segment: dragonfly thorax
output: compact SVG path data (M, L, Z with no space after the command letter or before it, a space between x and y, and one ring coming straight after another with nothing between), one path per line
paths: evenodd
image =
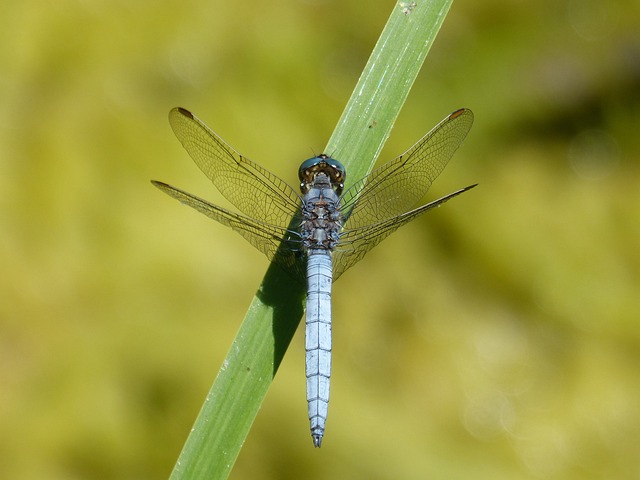
M331 182L329 177L324 171L320 171L315 176L313 183L309 185L302 201L302 220L300 232L306 250L333 250L339 242L339 233L342 226L341 222L340 201L336 188Z
M325 154L320 155L309 159L303 162L299 169L300 188L302 193L306 194L309 190L316 182L321 181L318 177L319 174L324 174L328 179L333 190L340 196L344 187L344 183L346 176L346 171L344 167L341 163Z

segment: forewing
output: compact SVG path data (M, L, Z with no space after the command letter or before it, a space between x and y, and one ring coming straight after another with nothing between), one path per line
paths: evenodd
M152 181L154 185L164 192L182 203L191 207L222 224L231 228L245 238L251 244L295 278L301 281L304 279L304 263L302 259L302 244L298 233L289 229L250 218L244 215L230 211L210 203L189 193L162 182Z
M192 113L182 108L173 108L169 114L169 121L176 136L198 166L227 200L248 217L273 225L286 226L299 207L301 198L291 187L275 175L239 154Z
M426 194L433 182L443 170L468 133L473 123L473 113L467 109L460 109L449 115L404 154L378 168L348 189L342 196L343 217L347 228L354 229L379 223L406 212L415 206L422 197Z
M396 230L426 212L441 205L450 199L476 186L472 185L447 195L439 199L410 211L374 224L352 229L346 229L341 233L339 245L333 254L333 269L334 279L338 278L342 273L362 259L369 251Z

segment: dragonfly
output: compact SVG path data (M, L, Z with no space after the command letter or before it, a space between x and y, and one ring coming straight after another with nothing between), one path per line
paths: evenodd
M275 175L238 153L191 112L180 107L170 110L169 122L178 139L197 165L219 191L238 211L223 208L168 184L153 180L153 184L165 193L235 231L298 281L306 282L307 292L305 315L305 365L308 412L312 439L315 447L321 446L325 431L330 392L331 362L331 292L333 282L391 233L416 218L477 185L470 185L424 205L415 207L442 171L469 132L473 122L473 113L468 109L459 109L450 114L406 152L375 170L345 189L346 170L339 161L326 154L321 154L304 161L299 168L299 192Z

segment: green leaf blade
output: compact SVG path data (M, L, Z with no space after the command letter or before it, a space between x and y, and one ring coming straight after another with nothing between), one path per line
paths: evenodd
M249 308L244 320L202 408L171 475L171 479L226 479L230 472L303 314L304 286L294 282L276 266L271 265ZM392 128L451 4L452 0L437 0L426 2L400 2L395 5L392 13L325 150L344 164L349 173L347 183L355 181L368 173L373 166Z

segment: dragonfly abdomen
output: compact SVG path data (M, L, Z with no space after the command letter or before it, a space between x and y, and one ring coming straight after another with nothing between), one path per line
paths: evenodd
M331 360L331 303L332 265L330 253L322 250L310 250L307 262L307 280L308 284L306 308L306 333L305 337L307 397L311 433L315 447L320 447L324 433L328 409L330 390Z

